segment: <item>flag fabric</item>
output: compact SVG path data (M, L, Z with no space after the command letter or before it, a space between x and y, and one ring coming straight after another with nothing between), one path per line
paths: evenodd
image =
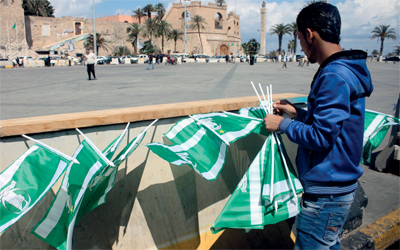
M165 160L173 164L178 165L187 164L200 174L207 180L215 180L218 176L225 162L226 151L229 144L247 135L257 128L262 124L262 120L249 118L234 114L228 113L210 113L206 114L193 115L192 117L181 120L170 129L171 130L164 135L174 144L170 146L159 143L152 143L145 145L156 154Z
M286 162L289 162L284 146L278 147L271 135L267 139L245 174L211 228L212 233L217 233L225 229L230 228L244 229L248 230L255 229L263 229L264 225L274 224L299 214L300 208L297 194L301 193L303 189L291 164L288 164L288 171L292 179L290 179L283 169L285 168L284 163L279 150L282 149ZM273 158L274 160L274 183L273 188L274 192L272 198L266 194L270 194L271 166ZM296 194L294 194L292 186L295 188Z
M2 232L18 220L30 210L45 195L64 172L66 168L73 159L45 145L36 143L5 170L0 173L0 212L1 216L0 221L0 232Z
M49 209L44 217L35 227L32 231L33 234L57 249L71 249L73 232L74 227L83 196L88 188L93 177L106 166L109 162L90 141L84 139L72 157L75 157L81 164L69 164L61 186Z
M386 135L388 131L390 126L396 125L400 125L399 119L389 115L369 110L366 110L365 113L364 134L363 143L363 149L361 161L362 164L370 163L371 159L372 152L381 144Z
M15 21L13 26L12 29L16 29L16 21Z

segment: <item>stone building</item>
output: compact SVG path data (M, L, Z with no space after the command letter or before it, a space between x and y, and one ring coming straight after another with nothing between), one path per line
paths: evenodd
M229 53L240 54L241 50L240 20L240 16L233 12L227 13L227 6L225 5L220 7L211 2L206 5L203 4L199 1L192 1L186 6L187 16L186 22L187 28L187 54L201 53L201 48L200 37L203 44L203 53L209 55L224 55ZM173 29L184 30L184 16L185 6L181 3L173 3L172 7L167 12L163 19L172 25ZM196 15L201 15L205 20L205 30L202 30L199 37L197 30L190 30L190 19ZM170 41L165 44L165 48L172 51L174 50L174 41ZM180 40L177 44L177 51L184 52L184 42Z
M0 53L1 57L31 56L35 59L43 54L67 54L73 55L84 52L84 40L81 35L93 34L93 20L88 18L68 17L55 18L51 17L25 16L22 6L22 0L0 0ZM203 53L210 55L241 54L240 17L233 12L227 13L227 5L217 6L213 3L203 4L199 1L192 1L186 6L187 16L187 54ZM114 48L118 46L125 46L133 52L133 47L127 40L128 36L127 29L132 23L138 23L137 19L130 16L116 15L96 19L96 31L106 40L109 50L99 49L98 55L111 55ZM163 19L175 29L184 31L184 12L185 6L181 3L174 3L166 13ZM205 30L201 30L200 37L197 30L190 30L190 19L197 14L205 18ZM164 54L169 50L174 51L175 41L164 38ZM177 41L176 50L183 54L184 51L184 41ZM153 43L160 49L162 43L160 37L153 39ZM141 36L139 41L143 42L148 39ZM201 49L200 38L203 45Z

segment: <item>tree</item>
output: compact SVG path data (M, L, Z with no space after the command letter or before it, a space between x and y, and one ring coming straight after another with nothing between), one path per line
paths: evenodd
M143 9L143 11L147 13L148 18L151 19L151 12L155 11L154 10L154 8L152 4L150 4L146 5Z
M42 16L45 17L54 17L54 9L53 7L48 0L23 0L22 5L23 10L24 8L24 15Z
M129 55L130 53L129 49L125 46L116 46L113 51L113 54L117 56Z
M197 30L200 39L201 47L201 51L203 51L203 47L201 38L200 33L201 30L205 30L205 28L204 24L207 24L202 16L198 15L195 15L195 16L191 18L190 27L191 30Z
M131 16L138 19L139 20L139 24L141 24L141 18L145 16L143 9L142 10L139 6L136 10L133 10L133 13L135 13Z
M137 45L139 38L140 32L142 31L142 27L138 24L137 23L133 23L130 27L127 28L128 36L128 37L127 41L131 42L131 43L134 48L134 53L136 56L137 52Z
M217 5L217 6L221 7L226 4L226 1L224 0L215 0L215 2Z
M289 50L292 54L294 47L294 40L290 40L288 43L288 52Z
M165 15L166 10L165 9L164 5L161 3L159 3L155 5L154 10L155 11L157 12L157 17L156 17L158 21L161 21Z
M400 46L394 46L396 47L394 51L393 52L394 54L399 56L400 54Z
M96 33L96 42L97 54L99 51L99 49L103 49L107 51L109 50L108 44L104 38L100 35L102 34ZM86 48L90 48L93 49L94 47L94 39L93 34L91 34L87 37L86 42Z
M151 43L151 40L148 40L144 42L144 46L142 47L140 51L142 54L153 53L156 51L156 47Z
M297 45L297 23L295 22L290 23L292 24L288 24L290 28L291 33L292 32L294 39L293 50L293 54L296 55Z
M381 57L382 55L384 43L385 38L396 40L396 34L394 28L389 29L390 25L380 25L379 27L375 27L373 31L371 33L373 34L371 38L371 40L377 38L378 42L380 39L381 43L379 56Z
M161 36L162 44L161 50L164 55L164 37L168 37L172 30L172 26L164 20L160 20L156 25L157 33L158 36Z
M184 36L184 34L181 30L175 29L173 29L170 34L167 38L168 42L170 40L174 40L174 52L176 52L176 44L178 40L183 40Z
M251 54L252 55L259 53L260 45L256 40L257 39L250 39L247 43L243 43L242 46L243 49L245 54L247 55Z
M146 19L143 30L142 31L142 36L146 38L149 38L149 41L152 42L152 39L153 35L157 35L157 28L156 24L157 24L156 20L151 18L147 18L149 19Z
M375 49L376 50L374 50L370 53L373 55L378 55L379 53L379 51Z
M283 35L288 34L290 34L291 29L290 29L289 25L286 25L282 23L280 24L276 24L270 28L270 31L273 31L269 34L272 36L273 34L277 34L278 35L279 43L279 48L278 50L280 55L281 55L281 51L282 41Z

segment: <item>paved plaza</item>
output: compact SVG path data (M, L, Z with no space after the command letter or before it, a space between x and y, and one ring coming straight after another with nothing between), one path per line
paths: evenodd
M171 103L248 96L255 95L249 81L265 86L272 83L274 93L298 93L308 95L311 81L318 68L317 64L308 66L298 67L296 63L288 63L288 70L281 71L281 63L256 63L253 67L246 63L224 63L184 64L173 66L155 65L155 70L146 70L147 65L96 65L96 74L98 80L87 81L86 66L39 68L17 68L0 70L1 83L0 88L0 120L28 117L79 112ZM388 63L368 62L375 89L371 97L367 99L367 108L390 114L394 113L393 108L399 96L399 64Z

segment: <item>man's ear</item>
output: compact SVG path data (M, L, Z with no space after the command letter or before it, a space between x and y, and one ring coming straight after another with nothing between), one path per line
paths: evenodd
M307 28L306 31L306 35L305 40L306 38L307 43L312 43L312 42L314 38L314 33L313 33L314 31L309 28Z

